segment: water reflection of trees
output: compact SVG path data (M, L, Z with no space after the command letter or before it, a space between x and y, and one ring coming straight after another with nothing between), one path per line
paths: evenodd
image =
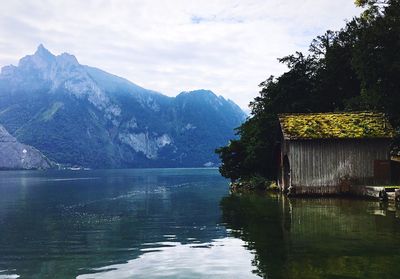
M248 245L248 249L255 251L255 257L253 263L257 268L254 272L261 276L279 277L282 268L285 264L287 260L287 254L285 250L285 224L281 221L286 218L281 214L285 213L274 203L264 197L256 195L249 195L239 196L233 195L223 199L221 204L223 215L223 221L232 231L233 236L243 239Z
M248 248L255 253L253 264L257 268L254 272L265 278L397 278L400 268L397 263L400 262L400 220L395 218L396 212L377 202L345 199L294 199L290 201L282 196L233 195L222 200L223 221L228 228L232 229L232 235L242 239L248 243Z

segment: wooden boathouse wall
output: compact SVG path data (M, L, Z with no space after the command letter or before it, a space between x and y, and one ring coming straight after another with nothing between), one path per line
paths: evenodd
M284 140L283 152L282 156L287 156L287 160L290 168L290 182L286 182L292 191L296 194L330 194L344 192L349 190L344 188L349 187L349 182L353 185L373 185L377 183L390 183L390 140L386 139L324 139L322 140ZM384 174L387 169L389 173ZM385 169L385 164L389 165ZM380 173L383 169L383 175Z
M392 174L392 183L396 183L396 184L400 185L400 160L392 160L392 166L391 170Z

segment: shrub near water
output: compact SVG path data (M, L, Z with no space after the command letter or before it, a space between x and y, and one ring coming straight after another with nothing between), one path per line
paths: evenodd
M258 175L247 179L241 179L240 181L232 182L231 185L231 190L234 192L251 192L256 191L260 192L269 191L269 190L274 191L278 189L276 183L266 179L262 176Z

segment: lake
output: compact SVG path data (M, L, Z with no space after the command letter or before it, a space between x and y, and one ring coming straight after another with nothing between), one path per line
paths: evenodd
M134 170L52 171L0 171L0 278L171 278L398 278L400 270L400 212L395 206L372 201L328 198L320 199L288 199L280 195L230 195L227 180L221 177L216 169L138 169Z

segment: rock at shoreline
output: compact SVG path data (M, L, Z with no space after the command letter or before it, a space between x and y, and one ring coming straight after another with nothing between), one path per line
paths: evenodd
M9 134L7 130L0 124L0 169L46 169L51 168L56 165L46 157L39 151L33 147L18 142L16 138Z

